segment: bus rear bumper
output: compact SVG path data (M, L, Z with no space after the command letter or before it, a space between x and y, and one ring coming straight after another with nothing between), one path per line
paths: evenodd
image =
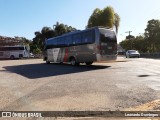
M97 61L113 61L117 59L117 55L102 55L98 54L96 55Z

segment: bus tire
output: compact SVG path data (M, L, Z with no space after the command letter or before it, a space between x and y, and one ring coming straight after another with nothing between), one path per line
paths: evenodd
M16 59L15 58L14 55L11 55L10 58L12 60Z
M86 62L85 61L86 65L90 65L94 62Z
M50 61L46 60L46 64L50 64Z
M80 64L78 63L77 63L75 58L73 56L70 61L70 62L72 66L76 66Z

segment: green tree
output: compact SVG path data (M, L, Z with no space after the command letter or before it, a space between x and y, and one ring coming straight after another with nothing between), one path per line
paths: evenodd
M34 39L33 37L33 42L30 44L31 52L35 53L35 54L41 51L43 51L45 42L47 39L54 37L59 36L66 33L76 30L74 27L63 24L62 23L60 24L57 22L54 26L53 24L53 29L50 27L45 26L45 27L42 28L41 31L37 31L34 33L35 35Z
M126 39L124 40L119 43L122 47L122 48L126 50L130 50L132 45L132 41L128 39Z
M66 28L64 24L59 24L58 21L56 25L54 25L54 29L56 36L59 36L67 32Z
M120 44L123 48L127 50L131 49L135 49L139 51L144 53L145 52L151 52L149 53L156 52L160 52L160 21L158 20L157 20L151 19L153 20L149 20L147 26L145 30L144 36L135 36L137 37L127 36L125 41L124 39Z
M90 27L88 28L95 26L100 26L100 22L101 18L100 20L101 13L102 11L98 8L96 8L93 12L88 21L88 26L86 27ZM98 18L99 18L99 19L98 20Z
M137 51L144 53L142 52L147 52L147 46L146 41L144 37L145 36L140 36L142 35L134 37L133 37L129 39L126 39L121 42L120 43L120 44L122 47L123 48L126 50L131 50L132 49L139 50Z
M23 40L23 46L24 44L29 52L30 50L30 45L32 42L33 41L26 39L28 38L22 37L21 38L22 42Z
M156 52L160 50L159 47L160 49L160 21L158 20L157 20L151 19L153 20L149 20L147 26L146 30L145 28L145 32L144 36L145 34L145 39L146 39L149 52Z
M147 52L147 46L146 41L144 37L145 36L143 36L139 35L141 36L136 36L136 38L134 38L133 43L133 49L138 50L138 51L143 53L146 52Z
M114 15L114 26L116 30L116 33L118 33L119 25L120 27L120 17L116 12Z
M50 27L43 27L41 31L42 36L44 40L52 37L56 35L55 34L54 30Z
M103 9L101 15L100 19L101 18L100 22L101 21L102 26L107 26L105 27L113 28L114 24L114 9L111 7L107 7Z
M44 38L42 34L40 33L42 32L36 31L35 33L35 37L33 39L33 43L31 49L32 50L33 50L38 48L42 50L43 48L43 44Z
M34 50L33 48L33 53L36 54L41 54L42 52L39 48L35 48Z
M65 25L61 23L60 25L58 21L54 26L53 24L53 29L55 33L55 36L59 36L66 33L77 30L71 26Z
M96 26L102 26L111 28L115 27L117 34L118 32L118 31L120 20L120 16L116 13L115 13L113 8L109 6L110 7L107 7L102 10L101 10L98 8L95 9L90 17L88 21L88 25L87 26L88 28Z

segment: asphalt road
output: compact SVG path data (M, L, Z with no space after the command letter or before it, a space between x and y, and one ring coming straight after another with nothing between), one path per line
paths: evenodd
M116 62L106 63L95 63L91 66L82 65L78 67L74 67L67 64L57 64L53 63L48 65L44 63L41 59L19 60L1 60L0 63L0 111L5 110L12 111L10 110L37 111L55 111L60 110L64 111L75 110L92 110L96 111L103 110L123 110L148 103L156 100L160 99L160 60L151 59L135 58L130 58L126 59L121 57ZM155 107L154 106L154 110L160 110L160 105Z

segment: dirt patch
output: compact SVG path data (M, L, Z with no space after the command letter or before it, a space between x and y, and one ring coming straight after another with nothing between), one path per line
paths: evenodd
M151 110L156 111L158 111L156 110L160 111L160 99L156 100L155 100L141 105L130 108L123 109L126 111L153 111Z

